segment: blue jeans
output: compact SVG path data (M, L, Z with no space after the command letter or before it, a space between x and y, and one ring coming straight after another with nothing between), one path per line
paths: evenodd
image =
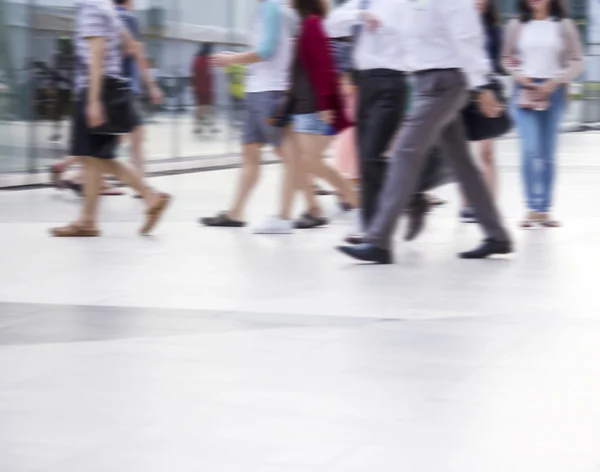
M522 163L522 175L527 206L529 210L540 212L549 212L551 208L554 183L556 153L561 122L566 104L565 86L559 86L553 93L549 99L549 106L546 110L542 111L519 108L516 103L516 96L512 108L512 114L518 130L521 145ZM521 87L516 87L517 95Z

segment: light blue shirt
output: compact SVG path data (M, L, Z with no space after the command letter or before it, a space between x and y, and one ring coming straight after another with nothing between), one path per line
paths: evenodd
M282 16L281 7L273 0L262 0L259 13L261 17L262 30L259 44L256 51L259 56L264 60L268 60L273 57L277 47L277 43L282 20Z
M289 9L282 3L286 0L261 0L256 7L251 33L251 48L262 60L249 66L246 81L246 92L250 93L270 91L283 91L289 89L289 75L292 57L292 22L287 13Z

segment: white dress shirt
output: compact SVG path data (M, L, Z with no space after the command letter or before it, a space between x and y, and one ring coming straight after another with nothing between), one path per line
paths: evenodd
M406 28L403 24L406 17L406 7L403 0L370 0L367 10L379 18L382 24L379 28L371 31L363 24L354 51L354 59L355 67L359 70L388 69L402 71L408 71L405 34ZM329 37L347 37L352 35L354 26L362 24L360 17L362 0L349 0L343 5L332 10L325 21L325 26Z
M415 71L458 68L462 69L468 80L470 87L474 88L485 85L488 81L486 76L491 73L491 67L485 48L485 39L482 22L475 8L473 0L404 0L408 8L408 49L410 56L410 67Z

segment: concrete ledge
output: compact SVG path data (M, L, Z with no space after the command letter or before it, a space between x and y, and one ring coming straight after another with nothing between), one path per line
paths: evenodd
M174 175L185 173L201 172L239 167L241 163L241 154L231 154L229 155L203 156L196 158L188 158L180 160L173 160L157 162L148 161L147 172L148 176ZM40 170L35 173L20 172L0 174L0 189L23 189L38 188L50 186L48 172L44 170ZM263 163L270 164L278 162L277 157L270 151L265 152Z

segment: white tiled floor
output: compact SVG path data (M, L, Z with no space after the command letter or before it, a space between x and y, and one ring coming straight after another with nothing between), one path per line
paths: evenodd
M155 238L137 238L140 203L128 197L105 198L102 209L104 237L94 240L56 240L45 236L48 226L70 220L79 206L74 198L48 190L0 193L0 472L17 472L164 472L284 472L484 472L598 472L600 468L600 316L595 269L600 261L599 134L564 135L556 213L565 223L564 229L521 232L516 228L522 209L515 141L500 143L501 205L519 247L514 259L472 262L455 259L455 252L479 241L478 228L459 224L455 218L458 199L453 185L438 192L452 202L432 215L424 237L410 245L397 244L398 264L390 267L355 266L331 249L352 226L351 217L336 217L330 228L291 236L259 237L246 232L198 228L196 217L225 208L236 171L157 178L152 184L174 193L177 201ZM249 213L253 221L274 211L279 168L269 166Z

